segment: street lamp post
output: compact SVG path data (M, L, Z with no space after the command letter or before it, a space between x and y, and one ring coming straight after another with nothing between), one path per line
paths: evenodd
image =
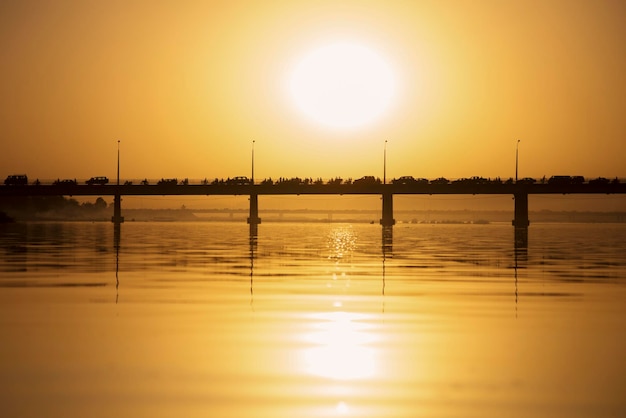
M120 167L120 140L118 140L117 159L117 176L116 185L117 183L116 191L114 197L114 213L112 218L112 222L116 225L116 229L122 223L124 222L124 218L121 214L121 197L119 189L120 175L119 177Z
M117 156L117 184L119 187L119 179L120 161L120 140L118 140L117 143L118 143Z
M515 180L517 184L518 178L518 152L520 140L518 138L516 145L516 157L515 174Z
M258 194L254 192L253 187L250 187L250 207L249 216L247 221L250 226L250 234L251 238L256 237L257 233L257 226L262 222L258 215ZM254 186L254 150L255 140L252 141L251 160L251 174L250 185Z
M251 166L251 184L254 185L254 148L255 140L253 140L252 143L252 147Z
M395 224L395 220L393 218L393 193L385 189L382 194L382 217L380 222L383 227L389 227ZM383 178L383 185L386 185L386 156L387 140L385 140L384 149L384 155ZM385 231L382 232L385 234ZM383 188L386 189L386 187Z
M384 169L383 184L386 184L386 154L387 140L385 140L384 149Z

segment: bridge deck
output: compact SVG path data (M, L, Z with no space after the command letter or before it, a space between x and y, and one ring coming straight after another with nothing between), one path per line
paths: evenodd
M426 184L404 185L393 184L357 185L351 184L329 185L118 185L52 185L0 186L0 196L94 196L117 195L247 195L334 195L351 194L355 195L384 194L417 194L424 195L447 194L619 194L626 193L626 183L608 184L586 184L442 184Z

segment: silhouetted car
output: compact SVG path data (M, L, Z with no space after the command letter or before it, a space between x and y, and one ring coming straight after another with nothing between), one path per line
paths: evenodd
M396 179L394 179L390 182L393 184L414 184L415 182L415 180L413 176L403 176Z
M585 180L583 176L563 176L559 175L557 176L553 176L548 180L548 184L562 184L560 185L569 184L583 184Z
M471 184L487 184L491 183L491 180L478 176L474 176L469 179L469 180Z
M426 184L431 183L426 179L421 178L417 179L412 177L414 176L403 176L396 179L390 181L394 184Z
M251 184L250 180L245 176L237 176L231 179L228 179L226 183L229 185L247 185Z
M472 180L468 178L459 178L452 181L452 184L463 185L469 184L473 184Z
M441 177L430 181L430 184L437 185L442 185L449 184L450 182L448 179Z
M53 182L53 185L57 185L70 186L77 185L77 181L76 180L68 179L61 180L57 179L57 180Z
M378 178L373 177L375 176L365 176L358 179L354 180L353 184L356 185L371 185L380 184L381 180Z
M100 176L98 177L93 177L86 181L86 184L89 185L104 185L108 183L109 181L108 177Z
M548 180L548 184L570 184L571 182L572 177L570 176L566 176L558 175L556 176L551 176Z
M520 179L516 181L516 183L521 184L532 184L536 183L536 180L532 178L526 177L521 179Z
M428 184L429 180L424 178L420 178L416 179L412 176L403 176L392 180L392 184Z
M27 185L28 183L28 179L26 175L10 175L5 179L4 184L7 185Z
M590 180L589 179L589 184L594 185L610 184L610 180L606 178L602 177L598 177L598 178Z

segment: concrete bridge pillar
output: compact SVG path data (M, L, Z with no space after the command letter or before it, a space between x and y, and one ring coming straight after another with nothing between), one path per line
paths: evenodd
M528 214L528 193L514 193L514 200L515 204L514 213L514 220L512 221L515 231L515 243L516 247L526 247L528 242L528 228L530 224Z
M512 223L515 228L528 228L529 224L530 224L528 214L528 193L515 193L514 196L515 207L514 208L514 219Z
M247 223L251 225L257 225L261 223L261 220L258 215L258 196L257 194L253 194L251 195L250 196L250 205L249 216L247 219Z
M112 218L111 219L112 223L119 224L124 222L124 218L121 214L121 195L117 194L114 197L114 213Z
M384 193L382 196L382 217L380 220L380 224L383 226L392 226L395 224L395 220L393 217L393 193Z

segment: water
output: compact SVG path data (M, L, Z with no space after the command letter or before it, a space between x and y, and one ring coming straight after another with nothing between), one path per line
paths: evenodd
M116 235L113 225L105 223L32 223L0 226L0 403L5 417L461 417L613 417L626 415L626 234L626 224L537 224L530 226L528 247L515 249L511 225L396 225L390 238L375 224L260 224L257 239L251 239L247 225L238 223L128 223Z

